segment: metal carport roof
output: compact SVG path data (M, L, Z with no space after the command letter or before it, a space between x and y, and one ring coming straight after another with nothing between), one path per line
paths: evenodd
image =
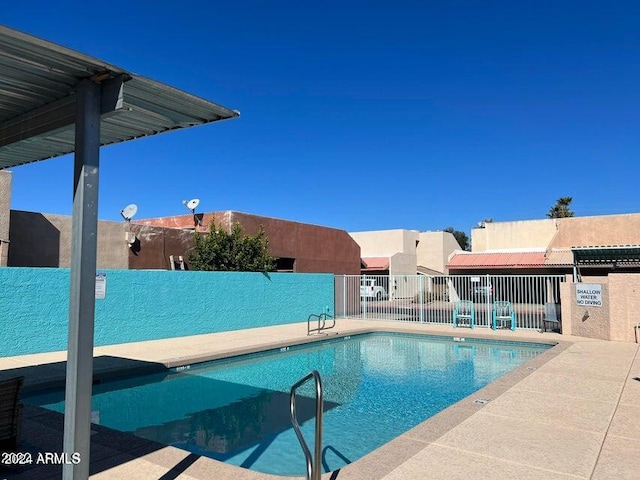
M99 147L105 145L239 116L237 112L75 51L0 25L0 169L46 159L74 152L74 180L71 269L63 450L65 454L79 453L82 459L77 465L64 464L63 479L87 479L89 475L90 455L90 422L93 369L93 350L99 171Z
M579 246L571 247L571 251L573 255L573 278L574 282L581 281L582 276L580 271L580 267L589 266L595 266L607 268L628 267L635 267L640 266L640 245L614 245L610 246Z
M100 145L107 145L178 129L236 117L238 112L197 97L164 84L132 73L103 61L0 25L0 168L11 167L74 152L74 123L76 107L76 88L82 79L92 79L103 84L110 79L111 88L121 88L119 107L101 118Z
M570 247L574 257L574 263L578 265L640 265L640 245L616 245L612 246L594 246Z

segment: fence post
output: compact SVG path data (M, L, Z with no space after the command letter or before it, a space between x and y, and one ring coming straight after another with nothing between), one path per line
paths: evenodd
M487 321L487 325L490 329L492 326L492 298L495 293L493 290L493 286L491 283L489 273L486 276L486 289L485 294L487 315L486 319Z
M418 284L419 292L419 304L420 314L419 312L420 323L424 323L424 317L423 319L424 309L424 296L423 275L418 275L418 280L419 280Z
M347 317L346 311L347 307L347 298L346 300L347 293L346 282L347 284L347 279L346 275L343 275L343 308L342 317L345 318Z
M367 297L362 297L364 296L360 295L360 300L362 307L362 314L363 312L362 318L366 320L367 301ZM366 279L366 275L360 277L360 288Z

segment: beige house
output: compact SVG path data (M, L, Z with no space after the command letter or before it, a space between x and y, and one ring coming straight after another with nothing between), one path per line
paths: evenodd
M413 230L396 229L364 232L350 232L349 235L360 245L364 273L391 275L414 275L418 273L442 274L447 273L447 261L453 252L460 250L460 246L451 233L439 231L431 232L421 232Z
M560 284L562 334L629 342L639 341L640 325L637 314L640 309L640 252L640 213L492 223L472 230L472 253L456 252L448 261L450 272L456 274L565 274L567 281ZM593 300L587 301L578 297L585 289L593 293ZM574 271L574 251L578 266Z
M472 229L472 253L506 249L535 249L540 248L550 251L568 250L575 246L608 245L627 245L640 243L640 213L625 214L521 221L487 223L481 228Z
M572 247L623 245L640 245L640 213L600 216L576 217L524 221L485 223L483 227L471 229L472 253L456 252L449 260L448 267L452 273L477 273L480 269L492 273L570 273L573 267ZM606 269L601 265L587 268L591 274L606 274Z

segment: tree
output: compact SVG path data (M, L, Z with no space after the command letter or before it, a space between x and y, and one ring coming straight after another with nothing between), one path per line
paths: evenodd
M256 236L245 235L242 227L238 222L233 226L232 231L228 233L224 228L216 229L215 222L212 221L208 235L202 235L198 232L195 233L195 248L189 253L190 268L194 270L217 271L250 271L267 272L275 270L275 259L268 254L268 239L262 225Z
M462 249L466 251L470 251L470 245L469 238L465 232L454 230L453 227L447 227L444 231L452 234Z
M573 217L575 213L569 208L572 201L572 197L562 197L557 200L555 205L549 209L549 212L545 215L549 218L558 218Z

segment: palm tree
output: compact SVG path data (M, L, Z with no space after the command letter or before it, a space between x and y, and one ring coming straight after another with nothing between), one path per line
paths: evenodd
M550 218L558 218L573 217L574 213L569 207L572 201L572 197L562 197L557 200L555 205L549 209L551 210L545 215Z

